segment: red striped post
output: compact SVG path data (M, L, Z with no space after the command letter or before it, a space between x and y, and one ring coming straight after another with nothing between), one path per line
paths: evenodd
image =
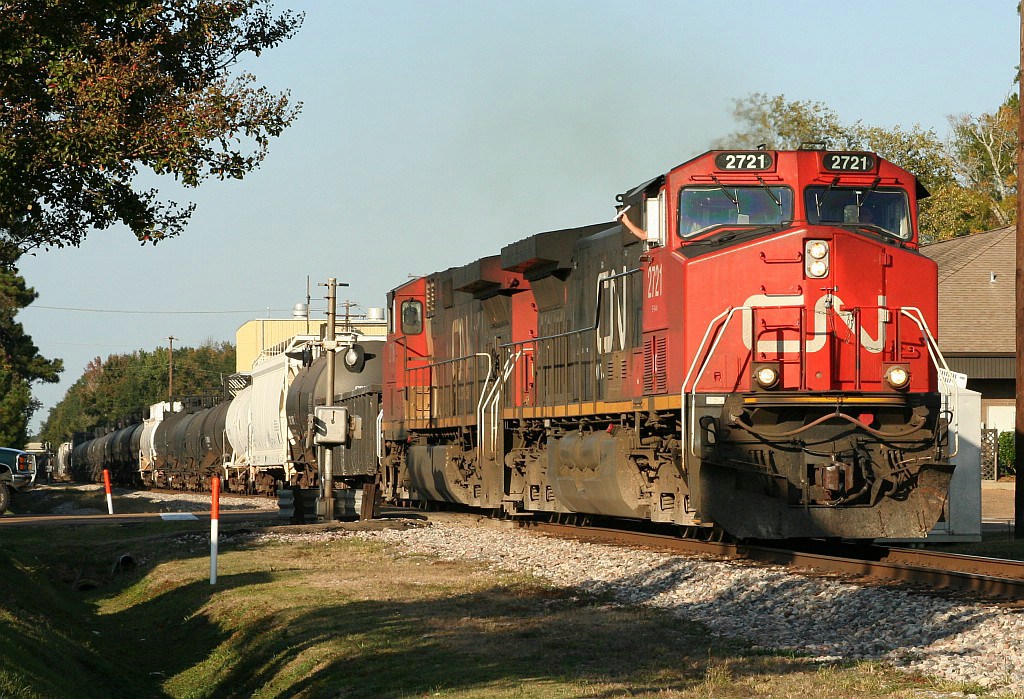
M103 469L103 477L105 489L106 499L108 507L108 514L113 515L112 494L110 476L108 469Z
M216 584L217 579L217 562L218 548L219 526L219 512L220 480L219 476L213 476L212 481L211 510L211 551L210 574L210 585Z

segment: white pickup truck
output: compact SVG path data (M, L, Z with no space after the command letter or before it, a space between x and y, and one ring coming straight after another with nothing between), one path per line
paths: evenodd
M28 490L34 486L36 474L36 456L22 450L0 447L0 514L4 513L9 506L13 492Z

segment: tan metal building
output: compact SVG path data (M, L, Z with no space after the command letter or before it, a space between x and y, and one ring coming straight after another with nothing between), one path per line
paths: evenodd
M327 322L323 320L289 319L257 319L246 322L236 330L236 372L250 372L256 360L266 351L297 335L311 335L323 338ZM387 332L387 324L380 309L371 309L366 317L352 317L347 320L339 316L335 332L340 335L351 331L370 337L384 337Z

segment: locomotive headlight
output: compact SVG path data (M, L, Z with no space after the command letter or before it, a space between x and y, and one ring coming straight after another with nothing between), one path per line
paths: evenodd
M754 373L754 379L757 385L763 389L770 389L775 387L779 381L779 373L778 368L772 365L755 366Z
M904 366L894 365L887 368L885 372L885 381L893 388L898 390L908 387L910 376L909 370Z
M829 272L829 261L830 255L829 242L822 240L810 240L805 243L805 271L808 277L815 278L821 278L827 276Z
M828 255L828 244L824 241L810 241L807 246L807 252L808 256L816 260L822 260Z

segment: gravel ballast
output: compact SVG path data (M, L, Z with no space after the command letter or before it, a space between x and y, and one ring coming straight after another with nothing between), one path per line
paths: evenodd
M207 494L180 492L169 493L146 490L138 490L116 487L112 490L115 512L118 512L118 500L139 500L152 504L154 511L163 512L206 512L210 510L211 496ZM250 510L259 511L278 510L277 499L262 497L238 497L222 494L219 501L221 510L227 511ZM64 502L49 510L50 515L80 515L103 514L106 510L80 507L73 502ZM63 486L63 489L82 492L103 491L104 486L97 484L82 484L84 485Z
M431 554L445 560L477 561L499 570L535 575L558 585L571 586L615 599L617 603L649 605L704 624L716 635L745 639L762 648L798 652L824 661L873 660L950 681L979 685L998 695L1024 695L1024 611L1006 606L799 575L778 567L701 559L545 537L520 530L440 522L429 526L356 532L336 530L302 534L265 533L257 536L285 540L355 536L394 544L401 553Z

